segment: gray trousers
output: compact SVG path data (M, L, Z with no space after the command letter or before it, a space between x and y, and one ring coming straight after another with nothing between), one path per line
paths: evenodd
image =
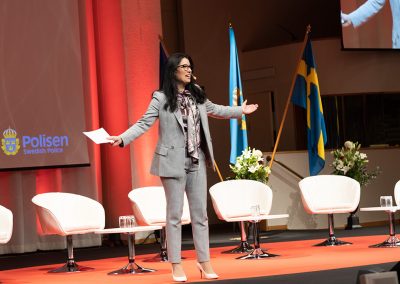
M166 233L168 258L171 263L181 263L181 245L182 247L181 219L183 210L184 192L186 192L189 204L193 238L198 262L204 262L209 261L209 236L207 210L207 187L206 168L204 155L201 151L198 164L192 162L190 157L185 158L185 167L186 175L181 178L176 178L160 177L165 190L167 205Z

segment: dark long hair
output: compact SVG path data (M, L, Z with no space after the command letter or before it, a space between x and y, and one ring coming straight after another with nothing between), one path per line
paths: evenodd
M172 113L176 110L177 106L177 95L178 91L177 86L178 82L176 78L175 73L177 69L179 64L183 58L187 58L190 63L192 72L194 68L194 64L190 56L186 54L182 53L175 53L170 55L165 65L162 86L161 91L163 91L167 98L167 104L165 105L165 109L169 109ZM195 99L197 103L201 104L205 102L206 98L205 92L199 86L194 83L194 80L192 76L191 82L185 86L185 89L188 90Z

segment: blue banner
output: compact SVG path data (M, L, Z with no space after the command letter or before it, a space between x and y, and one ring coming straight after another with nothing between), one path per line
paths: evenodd
M229 26L230 50L230 59L229 92L229 100L230 106L241 106L243 103L243 97L241 80L237 49L236 44L233 28ZM235 164L236 158L242 154L242 151L248 147L246 120L244 114L241 119L230 119L230 132L231 146L230 163Z

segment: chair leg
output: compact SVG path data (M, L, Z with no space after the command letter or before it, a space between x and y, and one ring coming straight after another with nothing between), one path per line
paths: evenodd
M253 232L254 246L254 250L253 250L248 254L244 256L236 258L239 259L257 259L273 257L279 256L280 255L270 254L268 253L261 248L260 249L259 234L259 222L254 222L253 225Z
M239 245L233 249L227 251L221 252L227 254L246 253L251 252L253 251L253 247L247 242L247 237L245 229L244 222L242 221L238 223L240 223L241 237L241 241Z
M165 227L163 227L160 231L160 253L148 259L143 260L143 262L167 262L168 260L167 248L166 231Z
M160 231L160 240L161 246L160 257L160 261L162 262L166 262L168 261L167 248L166 234L166 230L164 226Z
M333 214L328 214L328 224L329 234L329 238L323 242L315 245L316 246L332 246L349 245L353 243L342 241L336 238L334 234L334 219Z
M78 272L92 270L94 269L92 268L78 265L75 261L74 259L73 250L73 244L72 235L68 235L66 236L67 242L68 259L66 264L59 268L48 271L48 273L53 273L72 272Z

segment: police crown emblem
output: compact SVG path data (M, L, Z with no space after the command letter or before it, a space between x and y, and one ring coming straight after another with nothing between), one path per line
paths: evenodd
M4 131L3 134L4 138L0 141L2 142L1 148L6 155L16 155L18 152L20 148L19 140L17 137L17 132L9 127L9 128Z

